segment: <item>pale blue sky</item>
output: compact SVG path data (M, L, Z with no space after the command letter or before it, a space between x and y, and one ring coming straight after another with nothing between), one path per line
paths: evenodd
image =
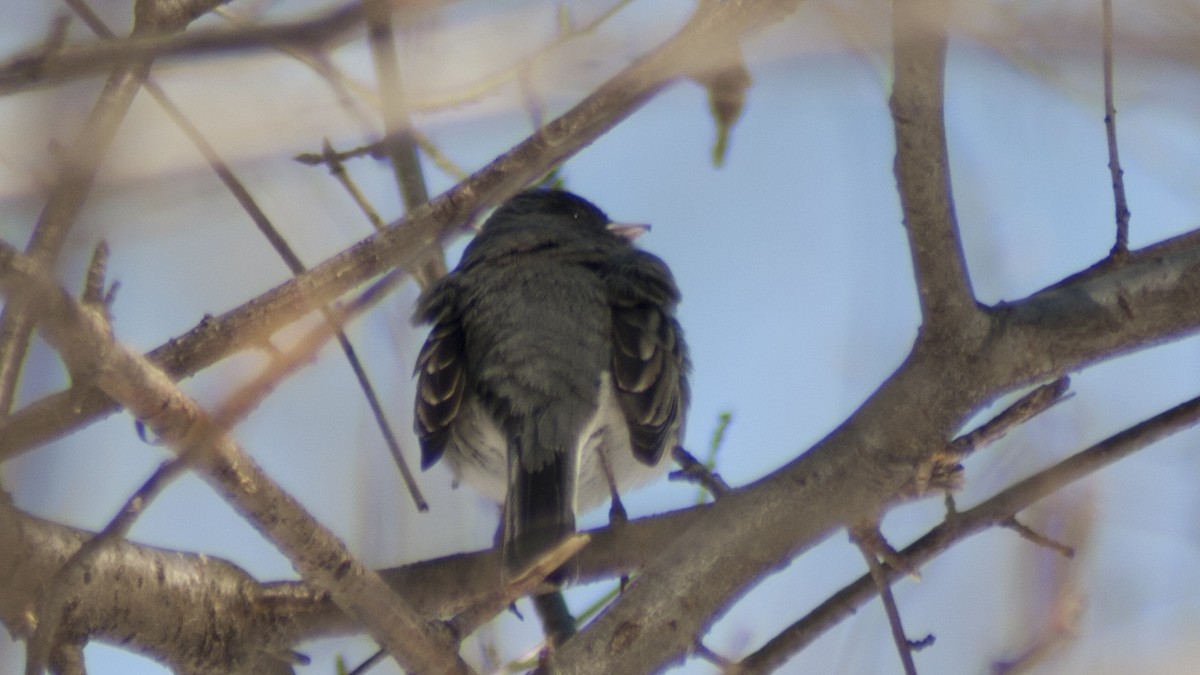
M723 169L708 163L713 130L702 88L680 82L566 164L566 184L620 220L650 222L655 229L640 242L670 263L684 295L681 316L696 364L687 445L702 452L721 410L734 412L718 470L737 486L779 467L842 422L908 354L919 320L894 182L886 71L877 57L806 41L829 17L815 4L746 45L755 81ZM1016 300L1096 261L1110 248L1113 230L1096 45L1066 45L1045 59L1014 63L987 46L960 39L950 50L946 107L955 194L971 278L982 301ZM113 246L111 273L123 283L114 310L118 338L146 350L190 328L203 313L220 313L286 279L287 272L191 149L143 96L118 140L106 178L71 236L62 278L75 288L81 262L101 235ZM1200 624L1196 431L1151 448L1054 498L1090 517L1087 536L1049 529L1083 549L1069 569L1085 605L1077 637L1036 672L1162 672L1200 656L1193 639ZM337 348L329 347L236 431L239 440L267 470L371 565L384 566L489 545L496 510L464 488L451 493L441 466L420 477L433 511L414 513ZM217 142L307 263L313 264L368 234L367 226L327 174L288 161L295 152L316 149L324 132L345 148L363 140L355 125L332 104L326 87L299 65L271 55L167 69L159 78ZM903 581L896 590L910 636L935 633L938 644L916 655L922 674L980 672L1027 646L1057 561L1008 531L982 533L924 568L921 584ZM1091 369L1072 378L1075 397L968 461L963 505L1196 393L1200 350L1189 340ZM1163 66L1152 55L1119 59L1120 127L1135 246L1200 225L1200 133L1195 66ZM23 509L74 525L96 529L166 454L138 441L128 417L118 415L3 466L3 483ZM66 142L94 97L94 82L0 99L0 236L22 247L43 199L29 186L50 137ZM860 555L839 534L751 592L703 641L731 659L746 654L864 570ZM288 563L198 480L184 477L159 498L133 530L136 541L227 557L263 580L295 577ZM415 292L410 286L350 329L410 454L411 363L421 337L407 324ZM546 108L555 115L684 15L690 2L631 7L565 62L585 69L578 80L545 74L557 86ZM499 100L417 121L450 158L473 170L528 133L525 116ZM882 610L873 602L790 663L785 672L898 672ZM243 354L184 384L187 391L211 406L263 361ZM900 508L885 521L885 533L899 546L937 523L942 507L936 499ZM626 502L633 516L685 506L695 489L662 481ZM40 344L31 359L22 401L62 388L62 372L53 353ZM370 160L351 166L387 219L398 214L390 171ZM87 650L91 673L159 673L162 669L118 650L94 645ZM339 650L353 663L373 651L368 640L303 645L315 662L301 673L328 673ZM509 658L533 646L537 623L504 616L489 632ZM405 55L432 67L454 57L455 42L414 37ZM8 26L45 26L46 3L25 0ZM0 634L0 672L17 672L24 648ZM510 2L543 23L553 26L552 5ZM29 35L0 29L6 54ZM427 165L433 193L453 181ZM572 591L576 608L606 589ZM231 79L251 85L228 93L213 86ZM429 32L460 27L449 19L430 23ZM689 662L679 672L712 672L703 662ZM352 52L338 55L347 68L364 63ZM480 74L497 64L471 62ZM603 522L603 508L584 522Z

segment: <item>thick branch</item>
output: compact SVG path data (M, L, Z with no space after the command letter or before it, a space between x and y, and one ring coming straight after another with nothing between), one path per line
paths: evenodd
M1038 379L1056 377L1094 361L1177 337L1200 328L1200 248L1181 250L1050 290L992 313L990 335L974 343L963 340L955 351L918 342L909 358L853 416L806 454L756 483L753 489L735 491L718 502L702 520L671 542L627 589L622 598L559 651L556 665L567 673L623 672L659 667L683 657L694 640L729 605L757 581L848 523L876 516L917 480L918 469L972 413L994 398Z
M96 640L118 644L156 657L180 669L257 673L301 641L363 631L362 625L338 608L329 595L306 582L257 583L237 566L209 556L171 552L126 541L113 543L88 569L91 582L73 595L72 625ZM93 534L31 516L0 502L0 616L0 620L17 638L29 635L25 609L37 604L39 592L52 582L56 571ZM379 572L391 588L427 619L445 618L494 603L499 596L500 552L490 550L438 558ZM609 578L634 571L655 555L663 542L707 512L705 506L588 532L592 540L579 557L580 582ZM220 611L197 611L220 606Z
M948 0L896 0L893 4L893 52L894 82L890 103L896 139L895 170L925 330L942 335L964 332L981 324L967 270L954 209L943 115L945 54L947 40L945 26L949 5Z
M979 532L1000 525L1024 509L1064 487L1170 435L1200 423L1200 398L1194 398L1102 441L1057 464L1011 486L973 508L956 514L901 551L904 560L914 568L921 566L952 546ZM849 616L874 596L878 589L870 575L864 575L825 601L801 620L790 626L741 663L735 672L746 674L772 672L830 628ZM886 569L889 583L896 581L905 573L901 570Z

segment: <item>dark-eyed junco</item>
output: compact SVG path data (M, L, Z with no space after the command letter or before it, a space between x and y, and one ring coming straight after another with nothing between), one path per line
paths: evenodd
M531 189L514 197L494 212L467 248L458 267L426 291L418 303L416 319L433 325L418 359L415 423L425 469L444 456L456 476L504 506L502 534L506 575L518 573L556 542L575 532L575 514L602 504L611 494L643 483L665 471L673 447L681 441L688 398L688 352L674 314L679 295L670 271L660 259L633 246L632 240L647 227L615 224L596 206L568 191Z

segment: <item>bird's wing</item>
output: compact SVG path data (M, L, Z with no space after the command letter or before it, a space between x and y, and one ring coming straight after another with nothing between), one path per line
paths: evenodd
M461 408L467 384L466 372L465 343L460 313L456 300L456 288L445 278L425 293L419 301L415 317L417 321L432 324L432 329L417 359L415 370L418 378L414 422L414 428L421 447L423 469L430 467L441 457L449 440L450 428Z
M680 327L674 316L678 293L671 275L663 262L650 254L638 251L609 277L613 338L612 371L620 405L628 424L632 449L636 457L647 464L657 464L667 447L679 442L689 397L687 374L690 364Z

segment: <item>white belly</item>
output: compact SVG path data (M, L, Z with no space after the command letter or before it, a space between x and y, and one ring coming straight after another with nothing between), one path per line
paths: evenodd
M650 466L637 459L630 448L627 425L616 400L609 375L605 373L601 379L599 403L596 414L589 422L575 451L578 455L575 513L579 514L597 507L606 502L611 495L608 475L610 471L619 493L623 493L647 483L665 473L670 463L669 453L665 452L656 465ZM465 403L454 426L458 429L474 427L476 443L467 445L459 432L453 432L445 456L455 476L489 499L503 504L508 485L507 443L504 434L486 411L475 401Z

